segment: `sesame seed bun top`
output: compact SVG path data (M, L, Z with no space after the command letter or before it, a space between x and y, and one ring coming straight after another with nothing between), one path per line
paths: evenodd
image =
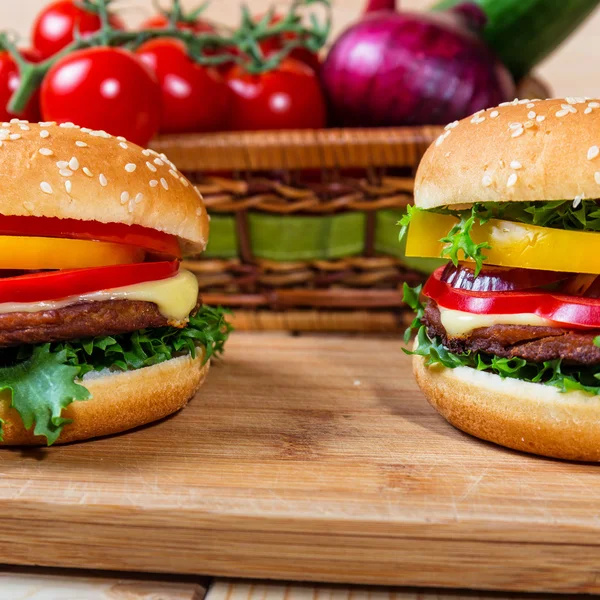
M2 123L0 127L0 214L7 215L68 218L109 223L135 224L177 236L185 253L197 253L205 248L208 237L208 216L201 198L192 185L165 156L150 150L145 150L123 138L115 138L106 133L78 127L71 124L31 123L14 119L9 123Z
M458 122L447 125L442 135L429 147L420 164L415 181L415 204L422 208L488 202L596 199L600 197L600 100L581 98L544 100L518 100L479 112Z

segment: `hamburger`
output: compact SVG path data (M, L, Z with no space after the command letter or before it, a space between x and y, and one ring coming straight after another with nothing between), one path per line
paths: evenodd
M221 350L229 330L222 311L203 306L198 297L198 283L194 275L179 266L183 253L202 251L207 243L209 220L204 204L193 186L166 157L100 131L95 131L70 124L32 123L16 119L0 126L0 419L2 444L42 444L63 443L116 433L165 417L183 407L199 388L207 374L210 356Z
M415 205L403 220L403 233L408 230L407 251L408 256L441 257L450 261L432 274L422 289L405 289L406 299L418 313L412 325L417 337L412 351L415 379L429 401L452 425L475 436L514 449L558 458L591 461L600 461L600 100L570 98L547 100L518 100L479 112L459 122L451 123L425 154L416 176Z

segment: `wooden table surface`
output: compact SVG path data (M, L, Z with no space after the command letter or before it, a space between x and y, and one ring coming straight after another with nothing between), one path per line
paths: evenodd
M411 379L410 364L398 339L235 334L223 363L215 365L201 394L180 415L129 434L78 445L35 450L2 450L0 456L0 561L11 564L389 585L567 592L599 592L597 570L600 563L600 472L595 465L573 464L527 456L481 442L454 430L429 407Z

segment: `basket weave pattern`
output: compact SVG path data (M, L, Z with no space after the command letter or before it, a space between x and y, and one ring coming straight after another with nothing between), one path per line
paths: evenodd
M164 137L154 147L170 156L197 186L213 219L229 218L235 231L236 247L235 256L189 257L184 266L197 274L204 299L207 303L227 305L235 309L238 328L381 331L403 326L401 285L406 281L412 284L422 279L419 274L405 267L399 258L381 251L379 238L383 211L403 210L411 201L415 172L423 152L439 133L438 127L391 129L301 131L195 135ZM300 217L312 219L307 227L322 223L325 230L336 227L323 219L351 215L359 216L358 246L345 255L317 256L301 260L276 260L262 256L254 238L251 220L258 215L269 215L284 227Z

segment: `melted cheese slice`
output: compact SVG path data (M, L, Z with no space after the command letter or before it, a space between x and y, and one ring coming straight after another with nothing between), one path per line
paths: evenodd
M442 307L438 306L440 313L440 320L448 335L453 336L463 336L478 328L486 328L495 325L518 325L541 326L557 326L554 322L530 313L502 314L477 314L447 309Z
M177 274L170 278L157 281L146 282L129 286L100 291L66 298L54 301L49 301L26 303L0 303L0 314L19 312L26 312L30 313L58 309L74 304L84 302L119 300L146 301L156 304L160 313L170 321L182 321L188 318L197 302L199 288L197 279L193 273L182 269Z

